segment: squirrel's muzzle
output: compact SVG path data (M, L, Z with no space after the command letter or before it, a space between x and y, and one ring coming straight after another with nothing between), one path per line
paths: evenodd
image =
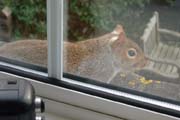
M146 66L149 62L149 60L145 57L143 58L134 64L133 67L136 68L136 71L140 70Z

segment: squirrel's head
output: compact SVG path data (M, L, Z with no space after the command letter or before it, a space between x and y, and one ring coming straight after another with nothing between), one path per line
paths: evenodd
M114 61L116 67L124 67L121 69L125 69L129 71L134 70L138 70L146 65L147 61L141 48L133 41L127 38L124 31L122 26L121 25L117 25L114 31L112 32L113 36L110 42L111 42L111 48L113 55L114 59L115 63Z

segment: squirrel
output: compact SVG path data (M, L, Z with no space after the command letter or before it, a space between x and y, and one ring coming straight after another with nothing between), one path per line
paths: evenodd
M64 61L63 59L64 65L64 72L74 74L80 76L97 80L102 81L107 83L111 81L117 74L121 72L126 73L141 69L146 65L147 61L141 48L133 41L126 37L123 27L121 25L117 25L113 31L102 36L95 38L73 43L71 42L64 42L64 49L63 53ZM29 63L37 64L47 66L47 40L23 40L21 41L11 42L0 47L0 56L5 56L3 57L11 58Z

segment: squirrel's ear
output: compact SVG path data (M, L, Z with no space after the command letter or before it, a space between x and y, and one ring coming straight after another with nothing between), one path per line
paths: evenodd
M118 39L118 40L120 43L124 43L126 40L126 36L124 32L124 31L120 33Z
M112 43L116 41L117 42L121 44L125 42L126 41L126 37L123 27L121 25L117 25L113 32L111 33L116 36L112 37L111 41Z

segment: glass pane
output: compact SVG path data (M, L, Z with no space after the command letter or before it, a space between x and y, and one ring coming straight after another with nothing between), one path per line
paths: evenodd
M126 88L175 100L180 100L179 72L180 64L179 60L180 58L180 0L69 0L67 3L68 18L67 23L67 38L64 42L64 72L90 79L103 83Z
M0 1L0 56L23 62L32 64L46 67L47 63L47 45L46 38L47 40L46 29L46 0L2 0L4 1Z

